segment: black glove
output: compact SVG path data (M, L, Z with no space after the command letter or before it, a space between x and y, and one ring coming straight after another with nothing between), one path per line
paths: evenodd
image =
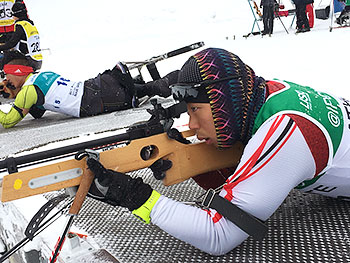
M105 202L114 206L120 206L125 207L132 211L140 207L148 200L152 193L153 189L147 184L143 183L142 178L132 178L129 176L106 168L99 162L92 158L87 159L87 164L90 170L95 174L95 178L89 190L89 196L98 200Z
M149 167L152 171L154 176L157 180L162 180L165 178L166 174L167 173L164 173L172 167L172 162L169 160L160 159L156 161Z

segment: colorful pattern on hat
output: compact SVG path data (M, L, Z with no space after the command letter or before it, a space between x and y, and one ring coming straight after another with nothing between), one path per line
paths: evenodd
M230 76L237 76L237 78L216 83L205 88L211 106L218 142L218 147L221 148L231 147L236 141L240 141L245 145L251 137L253 125L257 114L265 100L265 82L263 78L256 77L254 72L248 65L244 64L240 58L234 54L223 49L214 48L210 48L197 53L186 62L179 75L179 82L184 83L188 83L199 82L207 80L214 80Z

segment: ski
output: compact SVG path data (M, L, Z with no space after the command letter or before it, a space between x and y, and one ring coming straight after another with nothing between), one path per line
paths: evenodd
M263 16L263 15L260 10L258 6L254 0L253 2L254 8L256 11L256 12L261 19Z
M308 31L299 31L301 32L295 31L294 35L295 34L296 35L310 32L310 30Z
M330 31L331 33L333 29L347 28L350 27L350 25L342 25L340 26L330 27Z
M259 31L255 32L252 32L242 36L245 38L248 38L250 36L261 35L263 34Z

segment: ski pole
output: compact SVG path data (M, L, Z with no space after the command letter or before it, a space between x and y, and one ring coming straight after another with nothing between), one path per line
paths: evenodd
M94 178L94 175L91 170L86 167L83 173L81 181L72 205L69 211L69 217L63 231L61 236L58 239L57 246L56 244L55 249L52 253L52 257L50 259L50 263L56 262L58 256L62 248L67 234L72 224L74 219L78 214L89 190ZM77 153L75 159L80 160L86 156L86 159L91 158L99 159L99 154L96 152L88 149L84 151Z
M31 240L39 234L53 223L58 220L58 219L63 213L61 212L73 202L69 202L62 208L58 211L42 224L38 227L37 231L30 236L31 237L27 236L24 238L13 247L4 253L0 258L0 263L3 262L15 253L21 248L25 245Z

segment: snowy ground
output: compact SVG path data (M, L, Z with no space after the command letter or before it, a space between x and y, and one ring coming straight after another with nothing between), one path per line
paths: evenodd
M348 49L350 38L350 28L329 30L330 20L315 19L315 25L310 33L295 35L295 23L291 25L293 17L281 18L289 33L285 32L280 21L275 19L275 29L272 37L263 37L257 36L246 39L241 36L251 31L254 20L247 0L222 0L214 4L209 0L147 1L109 1L105 0L95 1L90 0L82 1L55 0L51 1L39 0L26 0L26 4L31 18L35 23L41 35L41 45L44 50L44 62L42 70L51 70L73 80L86 79L94 76L108 68L112 68L118 60L125 61L142 60L199 41L204 41L207 47L218 47L227 49L239 55L241 59L255 70L256 74L268 79L276 78L310 86L318 90L325 91L350 99L350 88L348 77L350 56ZM143 108L88 118L77 119L53 113L46 113L43 119L35 120L28 116L13 129L0 128L0 158L8 156L36 146L94 133L119 129L138 121L148 119L148 115ZM189 53L158 63L158 67L161 75L180 67L193 52ZM28 201L17 202L19 209L26 206ZM27 213L29 218L33 215L37 208L33 208ZM285 7L292 9L291 2L284 0ZM315 7L319 6L319 1L315 1ZM145 71L144 76L149 79Z

